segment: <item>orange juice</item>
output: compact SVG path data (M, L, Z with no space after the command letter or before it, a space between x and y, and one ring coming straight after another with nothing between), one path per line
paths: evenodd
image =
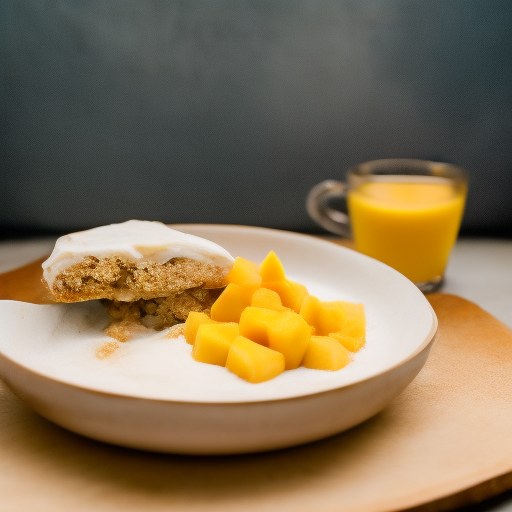
M373 176L371 181L366 181L348 193L348 205L354 240L358 250L391 266L416 283L420 283L438 279L442 276L451 250L457 237L464 209L466 190L464 186L455 186L453 181L445 178L430 176L392 176Z

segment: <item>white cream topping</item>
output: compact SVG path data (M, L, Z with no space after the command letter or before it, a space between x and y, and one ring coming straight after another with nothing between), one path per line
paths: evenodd
M200 261L221 267L231 267L235 259L226 250L213 242L196 236L187 234L172 229L160 222L132 220L123 223L108 225L66 235L58 239L50 256L42 265L43 269L43 277L51 288L56 277L61 271L81 261L85 257L91 255L100 259L113 256L118 256L134 262L151 262L162 264L173 258L183 257Z

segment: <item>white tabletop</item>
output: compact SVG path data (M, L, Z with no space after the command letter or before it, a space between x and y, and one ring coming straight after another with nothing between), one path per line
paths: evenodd
M451 257L446 273L446 280L442 292L455 294L472 301L512 328L512 240L461 239L457 243Z

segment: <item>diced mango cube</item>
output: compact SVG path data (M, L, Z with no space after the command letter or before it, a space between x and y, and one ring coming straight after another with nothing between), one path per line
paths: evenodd
M282 312L278 312L268 309L253 307L248 307L242 313L239 325L241 335L257 343L277 351L284 355L287 369L297 368L302 360L311 336L311 327L296 313L289 309Z
M260 287L262 280L258 272L258 268L256 264L248 260L241 257L236 257L233 265L225 280L226 284L234 283L245 288L250 288L253 292Z
M347 365L351 360L349 351L341 344L332 337L322 336L312 336L309 343L302 362L302 366L312 369L336 371Z
M263 282L262 287L273 290L273 291L277 292L281 299L282 305L293 310L298 313L300 311L302 304L308 293L307 288L303 285L286 279L286 280L279 281Z
M188 344L194 345L198 329L203 324L211 324L216 322L203 312L197 312L191 311L188 315L184 325L184 335L185 339Z
M329 336L335 339L346 348L353 352L359 350L365 343L365 329L366 324L365 317L364 305L345 301L321 301L316 297L309 295L304 301L301 309L300 314L311 326L315 328L315 334L319 336Z
M343 334L358 338L365 338L366 332L366 321L364 304L343 301L339 301L345 313L345 323L342 329Z
M319 313L321 306L321 301L316 297L312 295L308 295L303 302L299 313L302 318L304 318L307 323L315 329L315 333L319 335L318 331L317 326L319 322Z
M237 323L218 323L214 324L203 324L199 326L194 346L192 352L193 358L197 361L210 364L222 366L226 365L227 356L234 339L238 337L239 333L239 329Z
M285 311L289 308L286 308L282 305L280 297L278 293L272 290L265 288L261 288L256 290L252 297L251 302L251 306L256 307L274 310L275 311Z
M357 337L355 336L345 335L341 332L336 333L332 333L328 335L333 338L342 345L348 350L352 352L356 352L362 348L365 344L365 338L361 336Z
M311 328L303 318L298 314L292 311L287 311L278 314L276 318L270 322L268 329L268 347L283 354L285 359L285 369L294 369L300 366L310 340L311 334Z
M252 288L243 287L234 283L229 283L211 307L210 315L213 320L224 322L238 322L243 310L250 305L252 296L254 292Z
M270 380L284 371L285 367L285 361L284 356L280 353L258 344L242 336L238 336L233 342L229 351L225 365L228 370L245 380L252 383L258 383Z
M321 301L314 296L308 295L304 300L299 314L312 326L314 327L317 335L322 336L326 336L335 331L339 331L345 323L345 312L341 305L340 301Z
M275 253L274 251L270 251L261 264L259 270L259 274L262 279L262 282L271 282L285 280L285 273L284 268L282 263Z
M268 330L270 325L279 317L280 313L270 309L255 307L250 306L244 309L241 315L239 323L240 335L245 337L263 346L269 346Z
M337 332L342 329L346 322L345 312L340 302L338 301L323 301L322 306L319 312L317 331L319 335L327 335L332 332Z
M364 346L366 341L366 322L364 305L360 303L355 303L343 301L339 301L342 308L343 308L345 317L345 322L342 328L336 332L329 333L329 335L335 339L351 352L356 352Z

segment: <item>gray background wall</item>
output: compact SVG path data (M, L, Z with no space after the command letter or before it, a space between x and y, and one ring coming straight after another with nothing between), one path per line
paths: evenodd
M305 195L314 184L326 178L342 178L347 168L361 161L389 157L415 157L450 161L466 168L472 181L463 229L467 232L512 234L512 2L508 0L358 0L322 1L102 0L80 1L3 0L0 5L0 230L9 236L23 230L66 231L134 218L168 221L252 224L304 231L316 229L304 210Z

